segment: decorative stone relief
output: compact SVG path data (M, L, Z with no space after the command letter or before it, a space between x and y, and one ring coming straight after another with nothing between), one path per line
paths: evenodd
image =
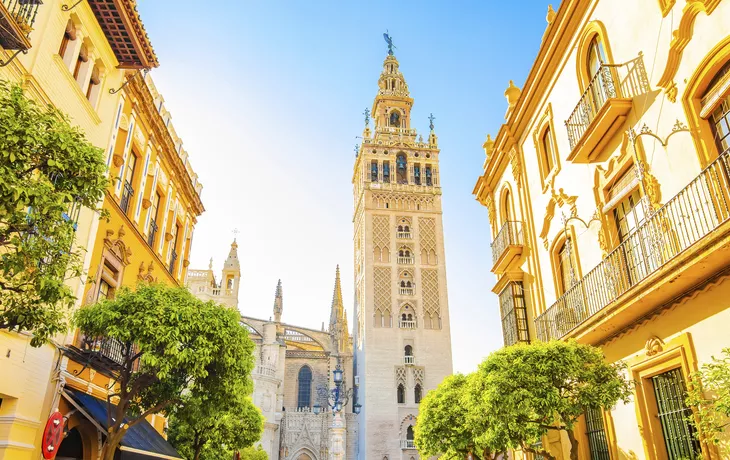
M663 340L655 336L651 336L647 341L645 345L645 354L648 356L653 356L663 351L665 343L664 344Z
M512 149L510 156L510 161L512 169L513 176L516 184L521 188L521 182L522 166L520 157L516 149Z
M389 221L389 217L376 215L377 216L373 216L373 247L376 254L375 260L386 262L389 261L385 258L381 259L376 255L390 251L390 240Z
M399 366L395 368L395 384L396 388L399 384L401 384L405 387L407 383L407 370L405 366Z
M111 238L114 236L114 231L110 229L106 230L106 235L104 239L104 244L125 266L129 264L132 253L131 249L127 247L123 240L126 233L123 224L118 231L116 240Z
M392 302L391 297L392 288L391 271L391 267L374 267L374 309L379 310L384 313L391 311L391 306Z
M577 206L575 203L578 197L568 195L564 192L563 188L559 188L557 194L553 188L551 198L546 207L545 215L542 228L539 236L542 240L546 250L548 247L548 235L550 228L551 222L554 216L556 206L561 207L565 205L569 207L571 217L577 215Z
M414 385L419 383L422 387L423 386L425 378L425 369L421 367L413 367L413 377Z
M421 264L437 264L436 241L436 224L435 219L431 218L419 217L419 232L420 238L421 260Z
M421 278L423 302L422 302L424 314L432 315L437 314L440 316L439 298L438 273L438 269L423 269L421 272Z
M141 261L140 265L138 275L137 277L139 281L147 282L149 283L153 283L157 281L157 278L152 275L153 269L154 271L154 266L153 261L149 263L145 269L145 263Z

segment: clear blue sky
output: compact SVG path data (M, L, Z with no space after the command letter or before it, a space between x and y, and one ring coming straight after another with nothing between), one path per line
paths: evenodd
M496 280L491 273L490 236L487 211L470 195L485 158L481 146L487 133L495 134L504 120L506 103L503 92L511 78L521 87L537 52L546 24L547 3L535 1L506 2L488 1L451 2L382 1L243 1L139 0L139 10L161 64L152 74L165 99L175 126L204 185L203 198L207 211L200 217L194 238L191 268L206 268L211 256L218 271L229 249L233 228L238 228L243 275L240 310L247 316L270 317L276 282L281 277L284 289L284 321L317 329L329 319L335 264L341 265L348 317L352 326L353 275L352 222L352 184L353 148L363 128L363 109L371 106L387 49L381 34L388 29L397 47L396 54L415 101L411 125L427 135L429 113L433 112L440 148L448 286L455 371L470 372L488 353L503 344L497 299L490 289Z

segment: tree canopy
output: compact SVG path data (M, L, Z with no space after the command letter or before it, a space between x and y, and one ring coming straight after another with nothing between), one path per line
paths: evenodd
M114 405L109 404L108 436L103 449L103 460L112 460L116 448L128 429L143 420L147 415L160 412L171 413L184 402L187 394L194 396L208 393L222 399L234 400L242 392L247 395L251 390L249 376L253 366L253 344L244 328L240 326L238 312L214 303L200 301L184 288L142 284L135 290L122 288L113 300L104 300L79 310L75 317L76 324L88 342L113 341L121 351L116 358L119 365L115 371L116 383L109 396L118 398Z
M703 365L700 370L691 376L691 383L688 389L687 404L697 408L696 416L690 419L698 429L698 433L708 441L718 445L723 439L723 433L730 424L730 348L725 348L720 357L713 357L711 361Z
M71 125L67 117L52 107L42 107L24 95L20 87L0 80L0 329L33 332L32 346L39 346L52 335L68 328L68 311L75 301L73 293L64 283L66 277L80 276L82 269L81 253L72 250L75 229L70 212L83 206L94 210L102 197L107 184L103 151L90 143L79 129Z
M222 459L229 460L236 449L240 451L252 446L262 436L264 419L259 410L254 405L244 388L233 399L227 399L214 395L207 391L198 391L190 392L183 396L182 403L172 411L169 421L169 440L184 457L193 460L213 460Z
M610 364L605 361L600 349L572 341L552 341L509 346L493 353L482 362L477 371L466 377L449 378L440 386L425 397L416 429L416 440L430 454L438 452L454 456L446 458L463 458L464 449L472 448L474 455L488 458L512 447L550 459L556 458L547 449L535 446L549 430L565 431L571 442L571 459L578 460L578 441L573 432L576 423L587 408L611 408L619 401L627 402L632 389L621 364Z
M438 456L445 460L463 460L471 453L474 459L486 459L505 450L503 446L478 441L479 433L473 429L477 426L466 422L469 416L468 394L469 378L461 374L448 376L435 390L428 392L421 402L415 432L415 442L421 456L425 457Z

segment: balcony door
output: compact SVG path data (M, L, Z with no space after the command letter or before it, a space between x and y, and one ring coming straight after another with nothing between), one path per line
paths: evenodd
M652 250L658 250L651 242L654 238L639 229L646 219L646 210L638 187L616 205L613 211L614 222L616 227L624 266L629 285L633 285L653 271L657 264L657 258L652 256ZM632 169L626 174L634 174Z

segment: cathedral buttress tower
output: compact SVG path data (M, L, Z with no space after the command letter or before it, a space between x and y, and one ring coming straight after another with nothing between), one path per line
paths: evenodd
M430 133L425 141L411 126L411 110L414 103L392 50L386 58L378 84L379 89L371 110L366 112L366 125L355 163L353 176L354 202L355 287L356 291L354 337L356 350L357 402L362 405L359 423L359 459L409 459L417 454L413 442L413 432L421 397L452 373L452 363L443 235L438 143L431 116ZM370 113L374 122L373 131L369 126Z

